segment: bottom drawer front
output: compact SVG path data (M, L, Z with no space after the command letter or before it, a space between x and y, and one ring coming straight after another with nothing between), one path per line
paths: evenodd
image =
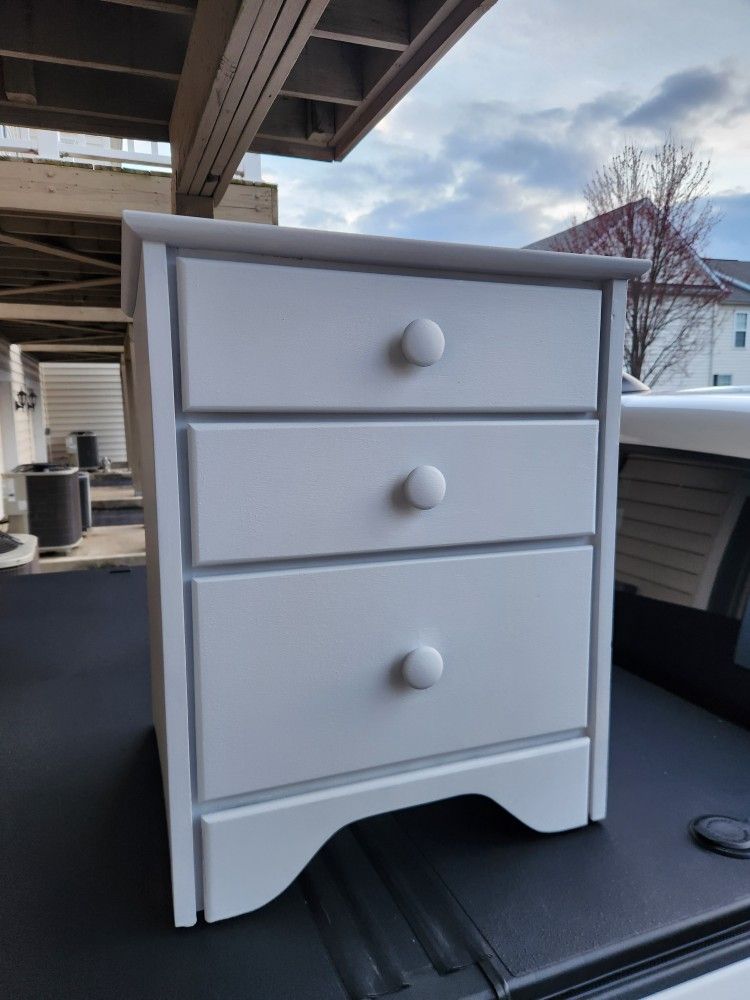
M194 582L197 760L200 797L209 799L584 727L587 707L592 549L583 546L530 552L511 552L200 579ZM403 659L419 646L439 650L443 674L427 689L419 690L404 682ZM434 665L427 656L427 673Z

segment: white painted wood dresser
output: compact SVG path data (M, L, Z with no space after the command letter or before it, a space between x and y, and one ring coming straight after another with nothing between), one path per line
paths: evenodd
M126 212L124 223L123 305L133 316L147 535L154 715L163 772L170 836L175 922L190 926L202 907L209 922L252 910L278 895L337 828L371 814L467 793L487 795L537 831L560 831L603 817L605 808L613 553L620 382L626 279L645 270L640 261L393 240Z

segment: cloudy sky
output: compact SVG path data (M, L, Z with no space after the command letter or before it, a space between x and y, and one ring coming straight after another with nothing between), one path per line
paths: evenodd
M750 0L501 0L340 165L263 156L263 178L278 182L281 224L369 233L519 246L558 230L583 213L580 190L593 171L628 140L652 146L670 128L676 138L691 142L712 163L712 191L722 216L708 248L713 256L750 258Z

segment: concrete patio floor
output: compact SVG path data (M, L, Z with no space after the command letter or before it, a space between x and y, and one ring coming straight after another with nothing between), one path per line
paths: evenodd
M144 527L141 523L124 525L93 527L88 531L81 544L66 555L54 553L42 555L39 561L39 571L43 573L91 569L109 566L142 565L145 561L145 538Z

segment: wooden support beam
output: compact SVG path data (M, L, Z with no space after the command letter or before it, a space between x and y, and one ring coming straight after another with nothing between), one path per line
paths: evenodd
M0 302L0 321L6 320L11 321L33 319L59 321L69 321L79 323L124 323L130 320L119 308L72 305L56 305L21 303Z
M181 194L173 189L173 213L178 215L205 218L214 218L214 208L215 208L213 199L209 197L189 194Z
M96 344L101 343L120 345L124 342L124 335L111 332L98 332L90 336L83 336L79 334L72 333L67 336L54 337L54 339L48 338L38 340L34 339L22 341L19 343L29 343L37 345L45 343L55 344L84 343Z
M32 342L19 344L22 350L33 355L37 354L42 355L68 355L97 353L115 355L121 354L125 348L121 345L96 342L90 343L86 342L80 343L63 341L53 343L38 343ZM82 360L77 356L74 360Z
M332 162L334 158L334 150L326 144L317 145L315 141L305 141L264 135L261 131L253 141L253 151L264 154L294 157L323 162Z
M27 128L139 139L151 141L168 141L168 126L164 123L152 124L126 118L111 117L105 114L99 115L16 105L5 102L0 110L0 117L4 124Z
M37 93L34 72L34 64L28 60L18 60L5 57L2 61L2 71L4 92L7 100L14 104L37 105Z
M62 261L56 258L50 258L51 263L38 257L22 259L0 253L0 273L4 277L11 277L17 275L19 281L26 280L25 276L29 275L32 280L65 280L69 281L100 277L102 272L94 272L72 262Z
M0 55L17 58L178 80L190 25L189 18L165 18L159 13L145 9L139 10L114 4L93 3L89 0L26 0L0 3Z
M359 0L331 0L313 32L315 37L404 52L410 41L408 0L380 0L376 3Z
M298 58L312 31L326 7L329 0L286 0L258 63L257 71L243 95L237 114L226 131L211 171L204 185L203 193L210 193L216 200L221 199L231 180L234 170L251 143Z
M119 273L120 269L119 263L114 263L70 250L66 248L34 240L27 239L0 231L0 243L34 251L42 254L54 256L84 264L90 265L94 267Z
M227 188L234 172L284 83L327 4L326 0L199 0L170 123L176 194L202 196L220 200Z
M66 244L70 249L84 253L105 255L104 259L111 260L119 255L120 247L110 242L85 239L75 239L66 238ZM49 271L53 267L62 270L66 263L80 271L86 271L91 269L71 262L64 262L58 258L51 258L42 262L37 254L26 253L25 259L32 259L34 267ZM4 260L21 257L21 254L13 253L13 248L5 247L2 256ZM6 228L0 225L0 232Z
M340 161L413 87L465 33L477 21L495 4L496 0L458 0L452 3L441 0L413 0L410 8L412 39L408 50L400 54L370 91L360 106L354 110L347 121L334 137L335 158Z
M312 142L328 142L336 129L336 111L335 106L329 103L321 103L317 101L306 101L305 139Z
M312 37L307 43L281 89L283 95L305 98L312 100L356 106L363 100L363 87L360 54L352 45Z
M25 270L5 268L0 261L0 286L7 288L16 288L22 285L37 284L42 281L46 282L67 283L72 281L89 280L90 276L83 273L77 274L49 274L31 269Z
M170 175L73 164L0 159L0 216L5 217L9 213L22 213L25 218L31 218L33 213L42 218L78 216L78 224L116 226L118 234L123 209L169 213L171 209L171 180ZM277 219L277 189L271 184L237 181L232 183L214 211L217 218L251 222L274 223ZM38 258L34 266L43 266Z
M121 237L121 228L108 220L82 222L78 220L51 218L34 214L23 215L14 213L0 215L0 230L20 235L53 237L93 239L117 244L117 252L119 252Z
M0 298L7 298L25 295L36 295L42 293L53 292L58 293L116 285L120 285L120 277L115 278L104 278L88 279L71 282L61 281L4 289L0 288Z
M100 2L118 4L161 13L175 14L192 17L195 11L195 0L102 0Z
M247 78L255 66L261 31L270 30L275 14L269 0L255 5L241 0L199 0L173 107L169 128L176 194L201 194L191 188L202 152L217 127L230 114L231 90L235 78Z
M335 124L334 105L314 102L292 97L281 96L275 102L261 127L261 134L266 137L314 141L314 137L320 137L320 141L325 142L330 140L335 132Z
M40 336L46 339L51 339L62 333L79 333L84 335L97 334L103 334L109 336L116 334L122 330L121 325L103 326L95 327L78 325L66 322L30 320L17 320L12 324L4 323L2 327L4 337L8 331L15 336Z
M27 67L34 84L34 101L27 101L35 106L37 118L44 112L89 116L162 127L165 135L177 86L173 80L104 72L100 70L4 58L3 65L7 91L7 66ZM1 101L3 108L9 106L7 101ZM18 104L8 93L8 100Z

